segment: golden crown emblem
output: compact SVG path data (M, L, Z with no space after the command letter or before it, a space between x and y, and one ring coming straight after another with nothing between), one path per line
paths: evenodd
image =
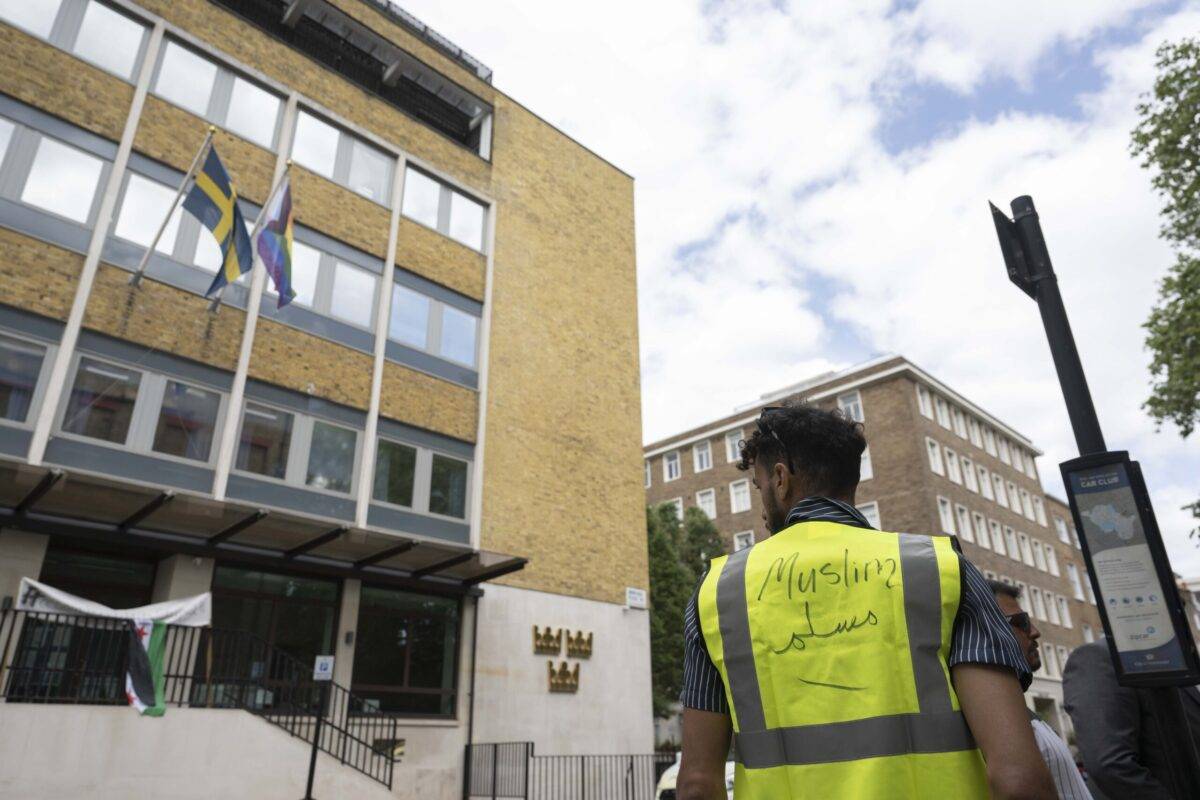
M588 632L585 639L584 633L580 631L573 636L568 630L567 635L567 656L577 658L591 658L593 647L593 632Z
M558 655L561 650L563 634L562 628L555 631L549 625L545 628L544 632L540 632L538 625L533 625L533 636L534 650L535 654L539 654Z
M562 661L560 666L556 669L554 663L551 659L548 664L549 688L551 692L562 693L577 693L579 686L580 666L577 662L572 670L566 661Z

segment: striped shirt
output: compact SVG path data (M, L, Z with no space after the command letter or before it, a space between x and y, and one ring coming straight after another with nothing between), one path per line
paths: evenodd
M1034 715L1031 722L1037 745L1054 781L1060 800L1094 800L1091 795L1067 746L1048 724Z
M962 589L958 611L953 628L949 666L964 663L990 664L1011 668L1018 674L1023 690L1032 682L1032 675L1015 639L1008 621L1001 612L987 583L976 567L959 554ZM729 714L729 709L720 675L708 654L700 627L697 600L699 584L685 611L685 652L684 673L680 704L698 710ZM785 525L808 521L829 521L864 528L872 527L853 505L823 497L811 497L797 503L789 513Z

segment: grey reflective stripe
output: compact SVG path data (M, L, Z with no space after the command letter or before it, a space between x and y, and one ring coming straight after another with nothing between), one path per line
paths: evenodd
M732 554L727 558L718 580L716 596L719 629L721 634L724 665L728 678L733 708L741 731L760 731L766 727L751 638L745 584L746 561L753 548L747 547Z
M747 769L810 765L918 753L939 753L973 750L976 744L961 712L949 712L891 715L844 722L801 726L739 733L734 736L738 759Z
M949 712L953 709L947 680L939 656L941 641L941 601L940 572L932 540L929 536L901 533L899 545L905 614L915 686L920 710L923 714Z

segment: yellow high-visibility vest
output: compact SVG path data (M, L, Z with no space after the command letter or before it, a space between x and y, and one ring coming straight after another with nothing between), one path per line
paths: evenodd
M707 649L724 682L735 734L735 797L739 800L782 800L786 798L934 798L948 800L989 797L984 761L967 726L950 680L948 660L952 629L961 594L959 561L949 538L883 532L824 521L801 522L753 546L714 560L697 598L700 621Z

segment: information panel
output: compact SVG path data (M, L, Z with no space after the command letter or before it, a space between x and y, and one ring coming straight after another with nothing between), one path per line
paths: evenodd
M1194 682L1197 669L1195 651L1166 558L1137 464L1130 461L1125 453L1109 453L1080 459L1062 464L1063 475L1105 623L1117 660L1118 673L1126 685L1151 685L1190 680Z

